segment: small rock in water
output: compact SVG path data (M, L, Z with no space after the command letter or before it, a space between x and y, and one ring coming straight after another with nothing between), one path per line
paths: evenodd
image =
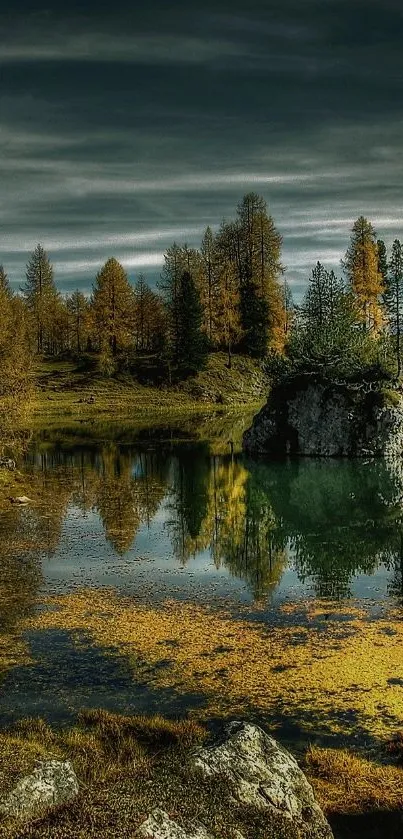
M23 777L16 786L0 803L0 812L3 816L20 817L34 817L46 809L66 802L77 796L79 789L78 781L70 761L50 760L40 762L31 775Z

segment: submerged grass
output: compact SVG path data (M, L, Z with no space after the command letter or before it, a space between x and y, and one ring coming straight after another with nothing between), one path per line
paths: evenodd
M184 707L188 695L193 719L251 714L272 721L290 720L299 725L302 739L337 736L355 742L356 737L368 742L387 737L400 728L403 715L403 625L400 614L388 613L375 621L363 610L346 610L342 621L328 616L326 611L314 621L299 615L286 626L267 626L262 622L251 623L222 609L174 601L165 601L161 606L141 604L127 597L117 596L113 590L81 590L76 593L47 599L51 608L24 622L23 627L37 631L53 629L69 630L77 647L89 640L108 656L119 658L132 675L133 683L140 681L156 692L166 689L181 697ZM191 708L193 695L201 696L203 707Z

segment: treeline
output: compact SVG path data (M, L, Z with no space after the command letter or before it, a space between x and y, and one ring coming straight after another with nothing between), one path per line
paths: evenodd
M373 225L362 215L353 225L350 242L341 264L344 276L340 279L318 261L312 272L302 304L294 308L292 320L283 355L271 358L271 366L275 378L280 379L299 372L320 372L331 378L366 380L399 379L402 366L403 284L403 250L401 240L395 239L389 254L383 240L377 239Z
M400 376L402 340L403 262L401 241L395 240L389 254L384 242L378 239L370 222L362 216L354 224L342 268L342 280L318 262L313 270L302 305L294 307L281 260L282 239L262 197L250 192L239 202L234 220L223 222L216 234L207 226L199 249L174 243L167 251L158 287L153 291L140 274L134 287L117 259L109 258L96 277L89 297L78 290L63 296L56 287L53 268L43 247L38 245L28 261L25 280L18 294L12 294L5 270L0 268L0 309L2 321L0 353L3 405L7 406L7 394L28 394L30 384L29 359L36 355L46 356L95 354L100 372L109 376L122 369L137 370L138 358L153 358L160 379L182 378L204 367L209 352L226 351L229 367L234 352L265 360L275 375L294 370L327 369L341 375L356 375L381 368Z
M122 265L114 258L108 259L95 278L92 294L88 297L78 290L65 297L57 290L53 268L43 247L38 244L28 263L25 282L21 289L21 305L25 305L29 323L31 351L39 355L56 356L62 353L97 352L102 373L111 373L136 355L155 354L169 373L183 376L201 369L209 352L223 350L227 353L229 367L233 352L241 352L254 357L264 357L268 350L283 351L287 330L290 295L282 279L281 250L282 241L262 197L250 192L238 205L235 220L223 223L216 234L207 226L199 249L175 243L166 251L163 270L157 290L152 290L141 274L133 288Z

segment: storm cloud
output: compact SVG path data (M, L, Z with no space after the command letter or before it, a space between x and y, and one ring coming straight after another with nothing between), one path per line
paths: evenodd
M0 183L0 257L16 288L23 282L27 257L39 240L45 246L53 263L58 287L67 292L77 287L89 291L99 266L112 254L124 264L133 280L142 271L153 283L159 278L165 249L175 241L198 246L207 223L216 230L223 218L231 218L243 193L253 190L263 195L283 237L283 261L298 298L317 259L339 271L352 223L361 213L369 217L386 244L403 235L402 207L403 137L403 10L400 2L330 0L222 2L167 3L152 1L134 4L70 4L67 13L26 1L0 13Z

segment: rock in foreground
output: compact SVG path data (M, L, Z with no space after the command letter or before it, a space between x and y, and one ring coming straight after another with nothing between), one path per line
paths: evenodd
M138 837L143 837L143 839L212 839L203 826L199 825L195 826L189 831L184 830L181 826L171 819L167 813L160 808L156 808L147 819L140 827L137 833Z
M3 816L31 818L41 814L47 808L59 805L72 799L79 793L79 786L74 770L70 761L51 760L41 762L31 775L22 778L15 787L0 803L0 812Z
M332 835L331 829L314 797L313 790L294 758L258 726L242 722L232 722L226 727L224 736L221 741L209 747L200 749L195 753L193 763L195 770L200 770L204 777L225 777L235 802L251 806L259 810L266 810L270 820L273 824L273 835L276 835L275 826L276 817L284 826L284 819L288 820L294 830L289 833L305 839L331 839Z
M264 454L279 458L288 454L297 455L339 457L394 457L403 455L403 401L396 391L370 390L364 386L315 382L308 376L285 386L274 388L266 404L254 419L252 427L245 432L243 439L243 449L253 454Z

